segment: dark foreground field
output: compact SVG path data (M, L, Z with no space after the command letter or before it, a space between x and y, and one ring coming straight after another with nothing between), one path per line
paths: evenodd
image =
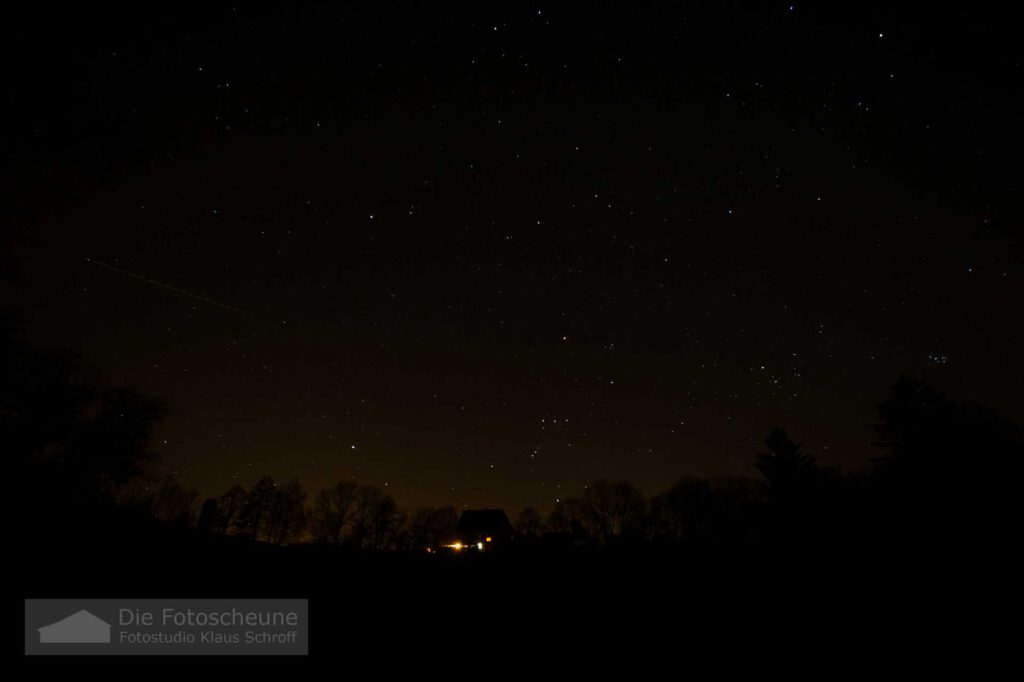
M739 662L763 647L782 657L815 654L858 660L887 652L958 651L1000 596L992 582L980 581L953 549L925 556L895 546L866 548L703 548L663 551L645 545L605 550L532 547L485 555L447 556L395 553L359 553L305 544L278 548L115 515L108 518L81 516L22 539L14 561L18 597L220 598L245 597L309 598L311 625L310 658L299 663L374 666L460 666L471 661L530 660L540 655L592 663L611 658L679 656L704 660L722 655ZM206 659L204 665L235 665L237 661ZM279 659L261 665L297 664ZM116 665L148 665L139 659Z

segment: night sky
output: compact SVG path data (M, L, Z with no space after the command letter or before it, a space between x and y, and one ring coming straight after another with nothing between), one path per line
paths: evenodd
M164 398L170 411L156 435L163 468L206 496L269 474L282 481L297 476L311 490L351 477L381 487L406 508L423 503L546 509L599 477L629 478L650 494L684 475L754 475L752 461L770 427L785 427L825 464L859 467L872 455L874 408L902 372L921 377L955 397L980 400L1023 422L1021 177L1022 64L1016 25L993 4L892 8L890 3L701 3L668 7L658 3L450 3L247 6L173 3L33 8L4 20L4 119L0 176L0 305L21 314L30 341L79 353L105 378Z

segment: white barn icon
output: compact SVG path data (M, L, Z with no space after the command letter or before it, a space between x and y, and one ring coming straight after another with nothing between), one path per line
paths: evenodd
M110 643L110 624L104 621L88 611L83 609L63 619L49 625L38 628L41 643L77 643Z

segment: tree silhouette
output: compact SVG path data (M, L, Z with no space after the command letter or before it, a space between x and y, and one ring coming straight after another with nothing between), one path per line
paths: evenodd
M361 484L356 491L351 522L352 532L349 540L355 548L377 550L394 545L405 519L394 500L375 487Z
M813 484L816 474L815 457L801 451L802 446L791 440L783 429L773 429L763 442L768 451L757 456L755 466L765 479L765 495L772 503L790 505L799 503Z
M372 550L380 550L393 547L404 524L405 517L392 497L383 494L378 500L371 516L370 530L367 536L367 547Z
M600 479L585 489L582 501L582 516L591 536L603 545L607 545L612 539L638 528L646 509L642 494L630 481L624 480L613 482L606 479Z
M774 428L763 442L767 450L756 457L755 466L763 478L763 492L768 504L768 532L775 542L786 545L796 542L805 542L814 537L815 541L822 536L815 532L824 521L819 503L822 498L819 485L821 470L817 467L814 457L802 451L802 446L790 439L784 430Z
M148 447L153 428L163 413L161 405L156 401L132 389L108 389L100 391L89 410L87 418L78 425L59 457L64 469L83 484L92 487L94 493L115 489L145 472L156 459L156 453Z
M313 538L317 542L333 544L341 544L344 531L348 524L354 509L358 484L353 481L346 481L319 492L315 499L310 512L310 525Z
M246 494L244 502L235 521L235 530L238 535L252 539L258 539L263 531L274 500L277 484L270 476L262 476L250 489Z
M357 489L355 494L353 514L351 522L352 529L351 538L351 544L360 549L366 545L373 526L377 506L383 496L381 492L372 486L360 485Z
M264 519L265 537L269 542L280 545L299 536L303 529L306 520L305 511L305 505L306 495L299 479L294 479L285 485L276 487L270 498L270 502Z
M752 531L750 517L758 497L756 489L748 479L725 477L704 478L684 477L678 481L667 491L652 498L650 502L650 535L661 542L678 543L704 543L726 541L742 541L748 539Z
M149 501L149 511L153 517L161 520L170 521L186 526L193 525L196 515L199 496L198 491L187 489L173 476L165 476L154 490Z
M0 429L4 434L4 448L25 472L31 485L39 488L35 493L52 495L56 488L59 496L72 503L112 501L125 484L149 471L157 456L150 446L153 429L164 412L161 402L134 389L106 387L94 380L76 357L69 354L30 348L15 335L10 323L0 327L0 371L5 378L0 383Z
M516 533L520 536L526 538L536 538L540 536L543 530L543 520L541 515L534 507L526 507L519 513L515 526Z
M587 534L584 525L584 514L581 499L574 497L569 497L558 501L548 517L546 524L549 529L555 533L566 534L573 540L586 540Z
M202 505L196 525L197 530L205 534L214 532L217 525L218 517L217 498L207 498Z
M1011 515L1024 449L1018 427L989 409L976 403L955 401L921 381L902 376L892 387L889 397L878 406L877 444L884 454L875 460L874 481L885 508L887 523L899 532L937 540L962 542L967 536L990 532L1006 524Z
M450 505L438 507L430 517L429 524L429 533L428 537L433 546L439 545L449 542L455 537L457 530L459 515L455 508Z
M876 444L886 452L878 461L879 467L903 474L915 470L915 476L943 479L962 474L965 468L1011 469L1018 466L1021 453L1020 431L1016 426L990 409L976 403L954 401L923 382L902 376L892 387L889 398L877 406L879 419L875 426L878 439Z
M211 526L211 531L224 534L234 529L237 520L244 506L246 498L246 490L237 484L222 495L217 501L217 514Z
M418 507L409 518L407 528L407 539L405 545L407 549L418 550L450 543L455 538L458 520L458 512L451 506L441 507Z

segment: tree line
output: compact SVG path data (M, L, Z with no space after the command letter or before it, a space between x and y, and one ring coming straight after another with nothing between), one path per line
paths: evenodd
M561 499L547 516L531 506L520 511L513 523L522 545L545 543L604 546L628 543L694 547L760 544L772 546L941 541L960 544L993 532L1008 520L1016 472L1024 454L1019 429L980 404L951 400L921 381L901 377L878 407L876 454L858 471L824 465L782 429L771 430L752 459L752 476L683 477L666 490L647 497L629 480L598 480L585 486L580 495ZM266 476L246 492L237 486L217 500L217 530L277 542L297 539L369 549L415 550L438 545L454 537L458 514L454 507L421 507L408 515L377 488L348 481L319 492L308 505L298 480L280 488Z
M751 476L683 477L665 491L647 497L628 480L590 482L578 495L560 500L548 515L527 507L513 521L523 546L544 542L604 546L629 543L681 546L891 541L976 542L1005 536L1012 513L1024 451L1019 428L992 410L974 402L953 400L924 382L904 377L894 384L889 395L878 405L875 450L861 469L850 471L824 465L782 429L770 430L759 453L753 453ZM298 479L280 483L265 475L247 489L238 485L200 506L198 492L186 489L175 477L155 475L151 433L165 411L162 403L134 389L105 386L73 356L31 348L17 339L9 320L0 320L0 421L5 447L14 457L26 498L60 500L65 507L97 505L140 512L162 521L198 527L204 532L278 544L303 541L372 550L412 550L436 546L453 538L459 515L453 506L423 507L407 512L377 487L346 480L309 496Z
M268 476L264 476L248 489L236 485L219 497L206 501L196 524L204 531L281 544L300 540L321 544L340 545L365 550L430 548L451 540L459 517L454 507L420 507L409 513L401 510L393 498L374 486L347 480L320 491L310 499L297 478L282 486Z

